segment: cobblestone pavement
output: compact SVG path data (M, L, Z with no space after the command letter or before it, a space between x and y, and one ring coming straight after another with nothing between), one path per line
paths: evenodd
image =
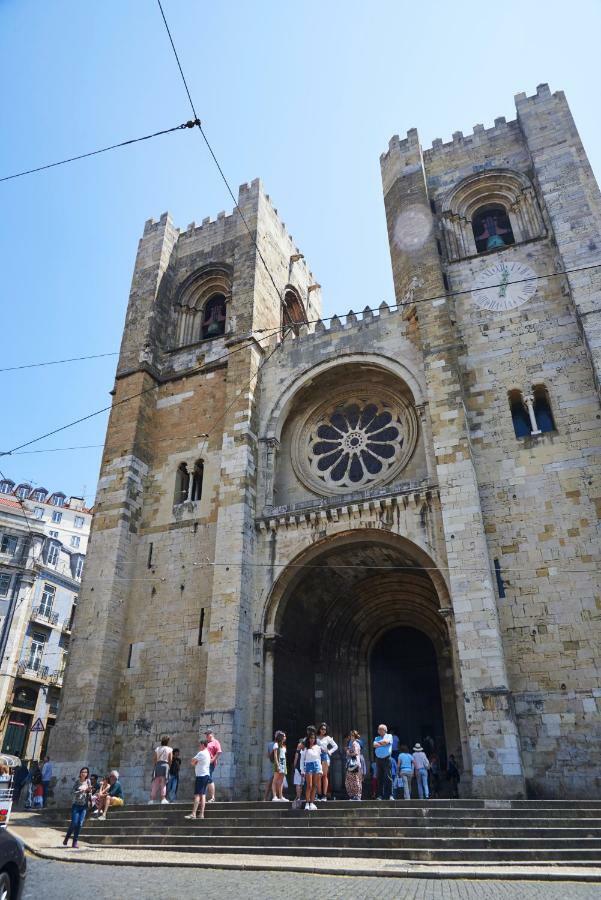
M161 868L73 864L39 859L29 856L28 872L23 900L81 900L81 896L119 900L134 898L176 900L199 897L222 900L223 895L251 900L262 900L279 895L289 900L303 900L317 893L328 900L367 900L385 897L389 900L573 900L599 900L601 889L599 884L444 880L316 875L296 873Z

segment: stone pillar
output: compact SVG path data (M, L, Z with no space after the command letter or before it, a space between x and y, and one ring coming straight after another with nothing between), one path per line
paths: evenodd
M411 130L403 141L393 137L389 151L381 158L383 184L396 297L402 297L415 274L420 275L416 298L438 298L418 305L418 318L442 516L448 562L448 579L454 612L457 658L460 671L467 724L470 759L464 759L474 796L524 797L524 777L515 719L506 697L508 680L476 473L472 458L459 367L459 336L452 323L436 243L422 157L416 130Z
M534 397L531 395L524 396L524 400L528 413L530 421L531 429L531 435L537 435L541 433L537 423L534 411Z
M263 446L264 469L263 478L264 491L263 495L264 499L265 514L269 514L274 505L274 488L279 441L275 437L261 438Z
M563 92L551 93L548 84L538 85L536 96L528 97L522 93L515 97L518 121L525 138L531 156L537 190L546 208L563 267L568 273L566 277L576 314L593 370L596 385L601 396L601 195Z

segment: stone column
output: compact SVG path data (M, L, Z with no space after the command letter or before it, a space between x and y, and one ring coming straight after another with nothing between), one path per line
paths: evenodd
M537 435L541 433L537 423L534 411L534 397L531 395L524 396L524 400L528 413L530 421L531 429L531 435Z
M491 692L508 690L508 680L476 473L473 463L459 367L459 336L452 322L437 251L423 163L416 130L411 130L405 140L391 139L389 152L381 158L382 175L396 296L401 297L417 272L421 281L415 299L437 297L431 302L419 302L419 325L434 450L448 563L448 579L454 612L457 658L460 670L467 725L470 759L465 760L474 796L523 797L525 788L516 722L505 696L490 698Z
M264 474L264 500L265 514L269 514L274 505L274 488L279 441L275 437L261 438L265 463Z

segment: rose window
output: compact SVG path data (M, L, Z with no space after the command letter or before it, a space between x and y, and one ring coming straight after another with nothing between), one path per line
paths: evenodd
M320 491L349 493L353 489L364 488L382 481L389 481L405 464L413 451L417 433L417 425L413 409L405 401L391 395L376 399L362 395L349 396L346 392L340 400L322 405L305 423L297 437L296 465L314 489Z

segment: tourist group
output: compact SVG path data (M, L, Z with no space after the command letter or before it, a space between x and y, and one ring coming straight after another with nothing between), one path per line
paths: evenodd
M400 798L411 799L412 780L415 778L419 799L429 799L432 788L437 796L440 780L440 763L432 745L427 753L419 742L414 745L411 752L385 724L380 724L372 744L374 759L370 766L372 799L393 800ZM330 779L329 775L332 756L340 749L330 734L328 725L322 722L318 727L311 725L307 727L305 736L297 742L293 764L293 781L295 788L294 806L310 811L318 810L315 801L325 802L328 798ZM365 759L365 743L358 731L353 730L345 737L342 749L345 769L345 788L349 800L361 801L368 771ZM288 763L287 735L282 731L276 731L272 742L268 743L267 752L274 772L267 786L264 799L268 799L271 792L273 802L289 802L283 793L287 785ZM447 763L446 772L452 791L456 796L460 775L455 759L451 754Z

